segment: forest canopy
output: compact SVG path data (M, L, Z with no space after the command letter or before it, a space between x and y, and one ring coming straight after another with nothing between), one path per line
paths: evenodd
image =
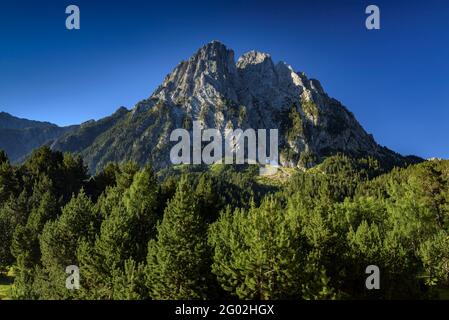
M110 163L98 174L91 176L81 158L42 147L38 149L21 165L12 165L5 153L0 152L0 273L12 269L15 275L12 293L14 299L356 299L445 298L449 289L449 161L429 161L387 171L374 159L336 155L307 170L283 170L275 177L258 177L258 167L245 165L180 166L157 172L148 165L141 168L134 162ZM377 265L381 271L380 290L367 290L365 286L367 265ZM67 290L65 268L73 264L80 268L81 288L77 290Z

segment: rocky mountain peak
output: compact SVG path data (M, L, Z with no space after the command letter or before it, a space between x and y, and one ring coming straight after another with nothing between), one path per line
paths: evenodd
M245 129L279 129L280 164L288 166L300 165L306 158L313 162L339 152L355 155L370 156L391 161L401 161L401 158L387 149L380 147L341 103L327 95L318 80L310 79L303 73L295 72L291 66L284 62L274 64L270 54L257 51L247 52L235 62L234 52L219 41L212 41L203 46L188 59L178 64L149 99L139 102L131 112L123 109L111 116L83 127L81 132L76 131L63 136L52 146L60 150L82 152L91 169L99 169L109 161L119 161L123 159L133 159L142 164L150 160L156 168L169 167L170 131L176 128L191 129L193 121L200 121L203 127L222 130L229 127Z
M202 105L207 103L212 104L218 103L219 98L226 97L233 100L237 100L237 95L234 88L238 85L238 76L234 58L234 51L228 49L221 43L217 41L212 41L201 48L191 57L186 61L181 62L164 81L160 88L153 94L152 98L161 99L177 105L182 105L187 108L198 112Z
M238 59L237 63L237 67L242 69L246 67L248 65L267 64L273 65L273 63L269 54L253 50L244 54Z
M214 57L223 56L230 54L234 55L234 54L233 50L228 50L228 48L222 43L216 40L214 40L210 42L201 47L194 56L200 54L202 54L205 58L210 57L210 59L213 59Z
M199 71L208 71L211 73L216 73L221 71L233 73L235 72L234 51L229 49L223 44L217 41L212 41L199 49L188 61L188 63L195 63L204 66L204 70Z

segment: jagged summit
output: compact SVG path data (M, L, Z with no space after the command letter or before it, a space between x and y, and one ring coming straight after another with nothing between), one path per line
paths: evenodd
M269 54L253 50L244 54L239 58L237 63L237 67L243 67L248 64L258 64L263 63L267 61L272 64L271 57Z
M226 49L228 48L216 40L207 44L201 48L187 60L180 63L164 81L160 87L153 93L152 98L157 100L162 99L173 104L185 104L185 107L196 111L202 103L217 103L215 98L222 95L228 96L232 99L237 99L236 93L233 89L237 84L238 78L234 60L234 51ZM187 98L192 98L188 105L184 103Z
M217 61L222 60L222 62L234 64L234 50L228 49L225 45L218 41L214 40L214 41L210 42L199 49L189 60L203 59L204 60L215 60Z
M187 60L178 65L151 97L154 101L163 100L170 104L182 105L184 109L213 118L213 121L205 121L206 126L223 128L226 124L226 115L221 115L223 104L230 103L246 106L250 114L257 105L265 105L264 112L271 113L270 109L280 109L284 105L298 99L298 95L302 93L305 87L300 76L295 73L291 67L283 63L274 64L269 54L256 51L247 52L234 62L234 51L229 49L219 41L212 41L201 48ZM272 125L267 121L263 121L259 125ZM263 116L268 120L270 117Z
M55 149L79 152L83 155L92 171L103 167L107 162L132 159L141 164L151 161L155 168L170 166L169 151L172 144L169 140L171 131L177 128L192 129L192 121L200 121L204 128L278 129L282 166L306 166L330 155L340 152L358 156L372 156L391 163L403 161L401 156L377 144L371 135L366 132L351 113L338 101L328 96L318 80L310 79L303 73L295 72L291 66L284 62L274 63L269 54L251 50L235 60L234 51L215 39L200 48L190 58L178 64L149 98L140 102L131 110L122 109L110 116L66 134L53 145Z

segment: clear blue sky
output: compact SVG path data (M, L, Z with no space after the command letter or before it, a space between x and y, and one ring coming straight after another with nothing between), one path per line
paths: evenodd
M107 116L120 106L131 107L140 100L148 97L180 60L187 58L204 44L214 39L219 40L235 50L237 56L252 49L269 52L275 61L282 60L311 77L319 79L328 93L342 102L353 112L367 131L373 134L379 143L404 154L415 154L425 157L435 156L449 158L449 0L405 1L357 1L282 1L236 1L230 0L212 1L171 1L39 0L1 0L0 5L0 110L25 118L49 121L62 125L78 123ZM81 31L69 31L65 29L65 7L70 4L77 4L81 11ZM381 11L381 31L368 31L365 27L365 7L370 4L377 4Z

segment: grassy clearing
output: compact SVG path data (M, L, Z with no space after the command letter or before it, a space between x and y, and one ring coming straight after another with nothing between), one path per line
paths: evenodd
M11 298L11 292L13 280L13 273L11 269L7 274L1 273L0 274L0 300L10 300Z

